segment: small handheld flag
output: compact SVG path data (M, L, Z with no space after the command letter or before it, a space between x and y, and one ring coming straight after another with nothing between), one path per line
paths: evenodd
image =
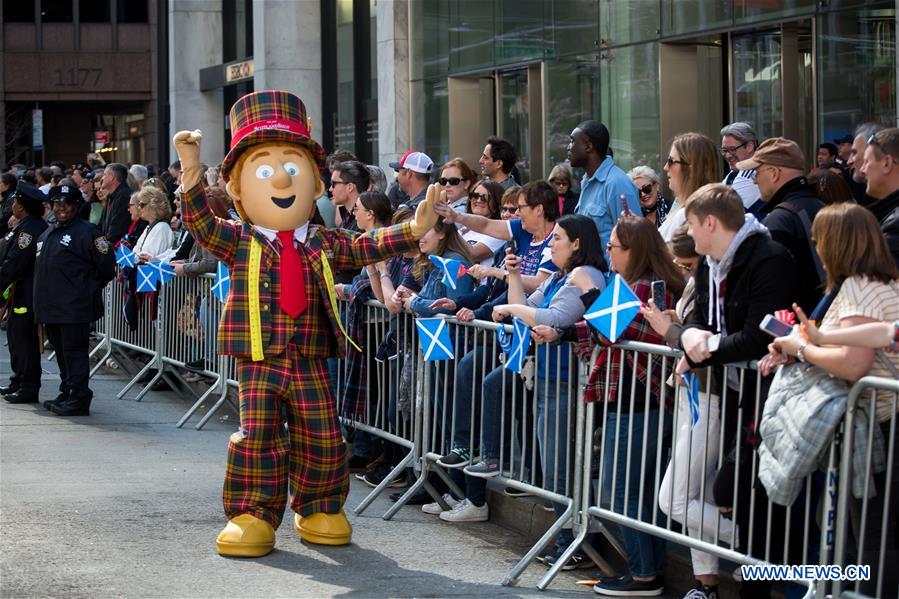
M216 272L214 284L211 289L216 298L221 302L224 303L228 296L230 288L230 279L227 265L222 262L218 262Z
M442 283L454 291L457 287L457 281L468 272L468 269L461 261L453 259L445 259L441 257L431 255L429 257L433 264L443 272Z
M151 265L147 264L140 264L137 268L137 277L138 281L137 290L139 292L152 292L157 290L157 285L159 281L159 270Z
M686 390L691 418L691 427L696 425L699 420L699 383L698 376L691 372L687 372L683 375L686 385Z
M638 314L642 303L636 295L618 274L614 274L609 280L609 284L583 317L605 337L611 342L614 343Z
M177 276L173 267L167 262L152 262L148 263L158 272L158 277L161 284L164 284Z
M116 263L120 266L129 268L134 266L136 259L135 253L129 248L121 244L116 250Z
M510 338L504 327L498 328L496 332L498 342L505 353L506 357L504 368L514 372L521 372L524 365L526 356L530 345L531 337L531 331L525 322L518 318L513 318L513 332Z
M419 344L425 361L442 360L454 360L454 353L452 349L452 342L450 338L448 328L445 320L441 318L419 318L415 320L419 333Z

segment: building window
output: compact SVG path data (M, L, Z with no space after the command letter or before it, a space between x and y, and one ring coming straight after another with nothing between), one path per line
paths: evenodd
M117 4L117 21L120 23L148 23L148 11L147 0L116 0Z
M41 18L42 22L51 23L71 23L73 20L73 3L69 0L41 0Z
M90 0L79 0L79 19L80 23L108 23L110 20L110 5L108 1Z
M30 23L34 22L35 10L33 1L23 0L3 0L3 21L9 23Z

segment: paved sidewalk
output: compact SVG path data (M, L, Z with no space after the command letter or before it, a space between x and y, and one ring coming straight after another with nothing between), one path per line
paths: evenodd
M231 414L224 422L217 416L201 431L173 426L189 405L171 393L151 393L141 402L114 399L125 382L120 374L102 369L92 381L95 394L90 417L60 418L37 406L0 403L0 591L2 597L375 597L446 597L503 596L592 597L590 587L576 586L574 580L597 576L597 569L561 574L544 594L533 588L545 569L537 563L529 567L516 588L501 587L499 580L527 550L522 537L490 523L452 525L422 513L417 507L406 507L390 522L380 519L389 502L381 498L360 517L347 512L354 527L353 545L339 549L304 545L292 530L288 514L279 530L275 552L258 560L224 559L214 552L214 538L225 522L220 500L227 439L235 427L236 417L225 407L219 415ZM58 381L56 364L44 360L43 401L55 397ZM370 489L354 479L347 507L356 506ZM11 368L5 346L0 348L0 383L5 384Z

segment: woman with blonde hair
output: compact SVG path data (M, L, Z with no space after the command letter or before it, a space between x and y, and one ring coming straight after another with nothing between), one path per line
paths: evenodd
M666 242L670 241L676 230L687 220L683 208L690 195L704 185L720 181L720 154L717 146L711 139L700 133L688 132L676 136L672 142L668 157L663 167L668 177L669 187L676 198L666 220L658 230Z
M137 198L140 217L148 223L147 227L138 239L134 246L134 251L142 262L157 261L167 259L172 252L173 235L169 222L171 215L171 209L166 195L154 186L150 185L141 189L138 193Z

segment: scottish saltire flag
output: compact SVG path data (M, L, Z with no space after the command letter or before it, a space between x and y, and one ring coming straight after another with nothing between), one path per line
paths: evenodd
M150 264L141 264L137 266L137 292L152 292L157 290L157 285L159 281L159 270Z
M158 277L160 284L164 284L176 277L176 273L173 267L167 262L155 261L148 264L158 271Z
M415 320L419 333L419 345L426 361L443 360L454 360L454 354L448 328L445 320L441 318L418 318Z
M496 332L498 342L506 355L504 368L514 372L521 372L524 365L526 356L530 345L531 337L531 330L525 322L518 318L513 318L513 331L511 336L506 332L505 327L498 328Z
M123 267L133 267L136 261L136 256L133 250L122 245L120 245L116 251L116 263Z
M587 321L612 343L616 342L621 334L639 313L642 303L622 278L616 273L611 277L608 285L584 316Z
M693 373L688 371L683 375L686 386L686 390L691 418L691 427L696 425L700 416L699 411L700 407L699 400L699 381L698 376Z
M433 255L429 257L433 264L442 271L443 276L442 283L454 291L457 287L457 280L468 273L468 268L458 260L452 259L445 259L441 257Z
M216 298L223 303L226 301L229 293L230 285L230 280L228 268L223 262L218 262L216 272L214 284L211 289Z

